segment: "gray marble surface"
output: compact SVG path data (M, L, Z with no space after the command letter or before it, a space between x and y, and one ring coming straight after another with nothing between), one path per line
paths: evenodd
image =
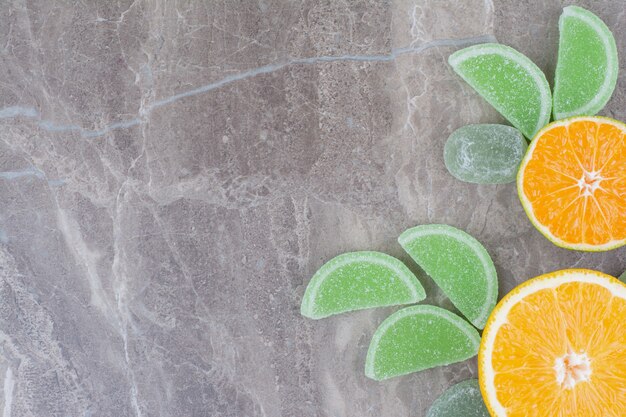
M307 280L328 258L345 251L367 249L385 251L408 262L425 284L431 304L450 305L428 278L411 263L395 240L409 226L433 222L450 223L471 233L484 243L497 264L502 294L531 276L566 267L591 267L614 275L626 268L626 250L588 254L557 249L535 231L523 213L514 185L480 186L461 183L446 172L441 154L446 137L455 129L468 123L501 121L500 117L448 68L447 55L465 45L496 40L526 52L552 79L558 39L557 20L564 2L544 0L483 0L314 1L280 0L230 1L127 0L43 1L6 0L0 9L0 406L2 417L15 416L280 416L309 417L422 416L435 398L453 383L476 375L475 360L379 383L364 378L363 362L372 331L393 309L365 311L314 322L299 316L299 305ZM592 9L614 30L619 49L626 47L626 18L622 0L578 2ZM615 94L603 114L626 119L626 80L622 71Z

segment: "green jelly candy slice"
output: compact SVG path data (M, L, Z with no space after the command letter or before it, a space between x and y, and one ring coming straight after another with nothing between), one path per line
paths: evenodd
M477 354L480 341L480 337L475 328L458 316L448 311L438 307L426 305L418 305L405 308L394 313L383 322L376 331L369 346L366 360L365 373L368 377L377 380L382 380L426 369L458 362L471 358Z
M496 184L507 183L515 181L518 168L527 148L527 142L519 130L509 126L493 124L476 124L462 127L452 133L446 143L444 150L444 156L445 164L449 172L458 179L467 182L481 184Z
M574 6L569 6L564 8L559 21L560 38L559 42L558 59L555 72L554 95L554 118L559 119L581 115L594 115L602 109L610 98L616 85L619 66L616 44L611 32L601 19L592 13L582 8Z
M504 45L489 43L472 46L453 53L449 58L449 63L456 72L514 126L520 130L527 138L532 138L544 126L550 121L552 102L549 85L543 72L528 58L514 49Z
M459 383L451 387L440 396L432 405L426 416L427 417L490 417L489 413L486 407L481 394L478 379L471 379Z
M618 279L624 283L626 283L626 271L620 275Z
M489 315L495 306L498 293L497 275L493 262L484 247L474 238L468 234L456 228L446 225L433 224L419 226L409 229L402 233L398 240L400 244L404 249L415 261L436 283L464 316L479 329L483 328Z
M425 298L425 292L415 275L399 260L383 253L370 251L362 251L342 254L334 258L322 266L315 274L307 286L301 305L301 314L309 318L318 319L345 312L369 308L405 304L417 303Z

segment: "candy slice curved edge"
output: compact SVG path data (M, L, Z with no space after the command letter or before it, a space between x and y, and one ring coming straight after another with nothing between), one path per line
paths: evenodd
M475 326L480 329L484 328L488 318L496 304L498 295L498 281L497 274L494 263L489 254L482 244L475 238L469 234L455 227L445 224L427 224L416 226L405 231L399 236L398 241L405 251L411 255L409 244L419 237L440 234L450 237L462 243L471 249L479 259L487 276L486 299L478 316L474 317L467 317L463 311L460 312ZM411 256L418 265L423 268L415 257ZM430 275L429 271L425 271Z
M365 366L365 374L368 378L379 381L439 366L444 366L465 360L477 355L480 342L480 336L477 330L466 321L457 315L442 308L430 305L417 305L403 308L390 316L382 322L375 332L370 343L367 354ZM375 368L375 363L378 347L381 341L392 327L404 318L418 314L428 314L442 319L454 326L465 336L465 340L471 344L471 351L467 354L457 358L451 362L442 363L424 368L416 369L391 375L380 375Z
M599 112L607 103L610 99L616 86L619 69L619 64L618 53L615 39L611 31L608 27L597 15L581 7L572 5L564 8L559 20L559 31L562 32L563 27L567 18L576 18L582 21L597 33L603 44L606 55L608 74L605 78L601 88L593 99L585 105L577 109L568 111L560 112L557 111L556 105L553 106L554 119L558 120L581 115L593 115ZM555 95L553 96L554 104L556 104L555 98L559 83L558 58L555 73ZM562 38L559 39L559 51L561 51L562 42Z
M533 131L529 131L520 126L516 126L526 137L530 139L544 126L549 123L552 111L552 96L548 81L541 69L525 55L511 47L502 44L494 43L485 43L468 47L455 52L449 56L448 62L459 76L462 78L471 86L499 112L498 104L493 102L492 98L483 95L463 73L459 67L463 62L469 59L488 54L495 54L503 56L515 62L529 74L535 83L540 95L540 102L539 117ZM515 120L508 120L516 125ZM510 119L510 115L502 115Z
M313 319L319 319L342 313L364 309L382 307L403 304L412 304L421 301L426 297L425 290L415 275L399 260L389 255L380 252L372 251L358 251L345 253L338 255L327 262L314 274L306 288L302 299L300 311L303 316ZM375 264L386 268L401 280L410 293L409 299L397 299L390 303L382 303L368 307L361 307L351 308L326 314L318 314L315 310L315 303L320 287L328 277L332 277L333 272L344 266L360 262Z

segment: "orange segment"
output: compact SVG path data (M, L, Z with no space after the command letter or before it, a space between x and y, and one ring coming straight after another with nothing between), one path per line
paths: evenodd
M583 116L554 122L541 130L533 140L521 165L518 175L518 193L527 215L540 232L558 246L576 250L597 251L609 250L626 244L626 124L607 118Z
M597 157L596 158L598 168L606 167L609 162L616 160L615 157L619 160L619 154L625 150L624 133L619 127L608 124L602 124L598 131Z
M591 149L595 151L599 125L593 121L587 120L581 120L570 124L565 127L567 131L567 142L569 151L574 154L578 163L577 165L582 167L587 170L591 171L595 169L595 161L596 153L586 151Z
M536 165L535 169L540 171L545 170L549 173L552 172L557 172L575 179L579 172L577 168L579 166L577 155L573 152L571 144L569 142L568 131L565 126L555 126L552 130L548 131L544 134L545 140L550 142L551 146L543 147L542 152L537 154L533 160Z
M587 270L563 270L541 276L526 282L509 293L493 310L484 331L479 352L479 379L485 403L493 417L559 416L620 416L626 408L626 286L614 278L599 272Z

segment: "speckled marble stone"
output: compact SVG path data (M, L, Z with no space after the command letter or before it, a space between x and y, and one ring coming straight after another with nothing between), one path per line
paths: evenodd
M500 278L501 295L530 276L577 265L619 275L626 267L626 250L585 254L558 249L535 231L524 215L513 185L481 186L459 182L446 171L442 155L445 139L457 128L468 123L499 123L503 120L450 70L445 59L453 51L474 43L498 40L528 54L551 78L556 61L559 10L571 1L537 0L406 0L390 1L226 0L182 1L177 0L43 1L6 0L0 10L0 380L2 416L107 416L316 417L421 416L449 385L476 375L476 360L381 382L369 381L362 372L369 340L378 324L395 309L363 311L318 321L303 319L298 308L309 277L327 260L343 251L382 250L407 262L425 284L429 302L446 307L451 305L399 247L395 238L408 227L431 222L452 224L476 236L493 256ZM626 18L621 0L577 3L592 9L614 30L619 50L626 46ZM622 71L615 94L603 114L626 119L626 80Z

